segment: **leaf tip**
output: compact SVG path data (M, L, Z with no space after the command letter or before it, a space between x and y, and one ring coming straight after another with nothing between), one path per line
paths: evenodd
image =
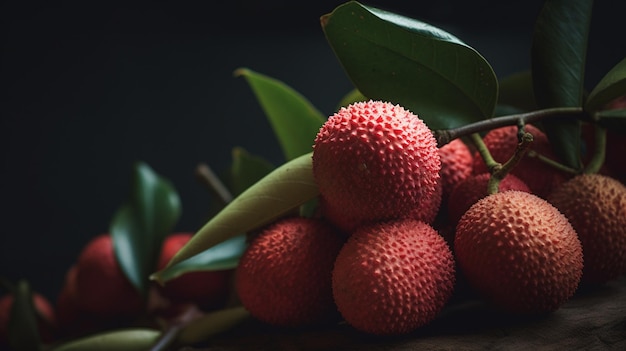
M249 73L249 69L241 67L242 68L238 68L233 71L233 75L236 77L244 76L248 74Z

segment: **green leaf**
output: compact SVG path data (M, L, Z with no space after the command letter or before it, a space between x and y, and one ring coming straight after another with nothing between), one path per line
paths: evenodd
M170 233L181 214L181 205L179 197L172 184L167 180L157 174L146 163L138 162L134 165L132 187L129 201L120 207L113 217L110 227L110 231L113 238L116 256L122 269L132 283L141 293L146 294L150 275L156 266L163 239Z
M215 216L206 223L178 252L171 260L165 269L196 255L228 239L264 225L297 208L304 203L316 197L319 193L312 171L312 151L285 163L254 184L237 197ZM151 279L160 281L163 270L152 274Z
M447 129L492 117L498 94L497 79L491 66L478 52L452 35L436 27L414 19L360 4L355 1L350 1L335 8L332 12L321 17L321 24L327 40L356 88L369 98L397 103L417 114L432 129Z
M229 330L249 318L249 313L244 307L236 307L210 312L186 325L179 333L177 339L178 343L182 345L191 345L206 341L213 336Z
M152 345L157 341L161 333L157 330L142 328L132 328L134 329L117 330L104 332L97 334L70 341L53 348L52 351L142 351L149 350Z
M246 247L246 234L241 234L218 244L196 255L163 270L160 274L160 282L166 282L186 273L196 271L217 270L223 270L232 269L236 267Z
M303 96L282 82L245 68L235 70L235 75L245 77L262 107L270 123L281 146L286 159L290 160L312 151L313 142L322 124L326 121L326 117L319 111Z
M503 105L510 106L526 112L539 109L538 108L534 98L532 78L532 74L530 70L518 72L505 77L499 80L499 97L498 104Z
M626 58L625 58L611 69L600 81L588 96L585 107L587 111L594 112L601 109L608 104L608 103L621 96L626 95Z
M533 35L531 53L532 75L535 99L540 108L559 107L581 107L583 102L584 74L589 27L591 18L592 0L547 0L542 7L535 24ZM580 131L581 127L578 119L566 118L546 120L542 123L545 131L553 146L557 155L566 165L576 169L581 169L580 155L581 151Z
M40 338L37 319L37 313L34 305L33 296L30 286L27 281L22 280L17 283L13 296L13 301L9 316L9 322L7 327L9 342L12 350L17 351L37 351L42 349L41 339Z
M338 111L341 107L345 107L351 104L357 102L370 100L365 96L357 89L353 89L353 90L347 93L340 101L337 107Z
M234 197L235 196L239 195L249 187L268 174L275 168L270 162L261 157L253 155L241 147L235 147L232 151L231 180L231 186Z

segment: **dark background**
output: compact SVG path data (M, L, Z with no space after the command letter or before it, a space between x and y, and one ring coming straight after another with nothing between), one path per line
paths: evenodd
M233 0L210 6L205 2L155 2L114 5L109 2L91 3L5 1L0 8L2 44L0 86L0 275L14 281L27 278L33 287L55 300L65 273L84 244L95 235L106 232L113 213L127 198L133 162L142 160L174 184L182 200L183 214L175 230L195 231L205 222L211 195L193 176L197 164L204 161L219 171L229 165L232 147L241 146L279 165L283 159L277 143L261 109L244 79L233 77L233 71L242 66L284 81L309 99L322 113L331 114L340 98L352 87L322 34L318 19L343 1L253 1ZM532 27L542 1L447 1L363 1L368 4L398 12L444 28L481 52L500 77L529 68ZM589 44L587 82L589 88L626 55L622 18L624 5L617 1L595 1Z

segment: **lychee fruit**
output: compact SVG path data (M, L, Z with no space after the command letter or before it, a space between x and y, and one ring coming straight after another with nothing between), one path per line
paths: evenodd
M447 205L448 213L448 217L451 222L456 223L461 217L474 203L488 195L488 184L491 177L491 173L482 173L473 175L463 180L452 190ZM509 190L517 190L531 193L531 191L526 183L514 175L509 172L500 182L498 188L499 193Z
M455 279L454 260L449 247L442 237L429 224L411 219L401 219L361 226L350 236L337 257L332 278L333 295L338 309L346 322L357 330L376 335L399 335L411 332L435 319L452 295Z
M118 316L123 317L135 317L143 310L143 300L141 296L131 283L122 270L115 255L111 234L101 234L91 239L80 252L76 264L77 268L76 275L76 295L78 305L81 309L97 316L106 317Z
M417 206L410 211L406 218L410 218L422 221L428 224L433 225L436 219L443 202L443 187L442 183L437 183L435 191L431 197L424 198Z
M163 296L169 299L173 302L181 302L192 303L204 310L208 310L215 309L224 305L228 297L230 290L230 279L233 270L230 269L226 270L212 270L188 272L165 283L160 290ZM172 234L165 238L162 247L158 265L159 270L164 268L172 258L192 237L194 233L184 232Z
M357 102L342 108L328 119L322 126L314 141L313 150L313 173L320 192L320 204L323 215L335 225L346 232L350 232L360 225L369 222L404 217L419 204L432 197L440 177L441 164L436 141L430 129L418 116L400 106L386 102L369 100L365 102Z
M510 172L525 182L534 194L544 198L548 195L551 190L559 184L563 183L570 176L535 157L531 157L527 153ZM506 126L490 130L483 138L485 144L494 160L500 163L504 163L510 159L514 154L519 142L518 137L518 126ZM557 159L549 140L543 131L531 124L525 124L525 131L533 135L533 140L530 146L530 150L553 160ZM481 156L476 152L474 158L473 170L475 174L485 173L489 171L486 166Z
M468 177L473 173L473 155L468 146L460 139L455 139L439 148L439 153L441 160L440 181L443 187L443 197L445 203L456 185L457 184Z
M42 342L46 343L54 341L56 336L57 320L54 308L50 301L46 296L39 292L33 291L32 293L33 305L37 320L37 328ZM9 345L9 324L11 320L11 315L14 299L14 295L10 293L0 297L0 347Z
M473 204L459 220L454 241L454 250L459 267L467 281L478 294L494 305L512 313L527 314L547 313L556 310L574 294L581 280L583 264L582 246L574 229L566 217L547 201L531 193L511 190L490 195Z
M235 272L235 289L242 304L252 316L263 322L276 326L287 327L297 327L324 323L339 318L332 296L331 277L334 261L344 241L344 236L333 226L321 219L302 217L284 217L262 229L251 241L242 256Z
M582 279L584 283L600 284L614 279L626 273L626 187L621 183L613 178L598 174L582 174L571 179L554 190L552 194L548 197L548 201L561 211L568 219L577 233L582 245L584 256L584 266Z

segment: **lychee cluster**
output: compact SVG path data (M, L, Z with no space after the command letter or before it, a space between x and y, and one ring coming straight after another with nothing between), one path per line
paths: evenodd
M572 177L553 170L534 158L521 159L520 165L500 180L495 193L488 193L488 184L492 176L460 139L438 149L429 129L416 115L395 104L371 100L352 104L339 110L321 127L313 146L313 174L320 191L320 208L315 217L289 217L280 219L262 230L250 243L236 272L236 287L242 303L254 317L274 325L292 327L342 319L357 330L378 335L395 335L409 333L433 321L450 301L460 276L473 292L494 306L510 313L535 314L554 312L573 297L582 281L607 281L625 273L626 190L618 181L586 176ZM517 127L505 127L485 135L485 145L503 162L513 155L518 144ZM528 125L537 142L536 151L552 156L548 140L540 130Z

